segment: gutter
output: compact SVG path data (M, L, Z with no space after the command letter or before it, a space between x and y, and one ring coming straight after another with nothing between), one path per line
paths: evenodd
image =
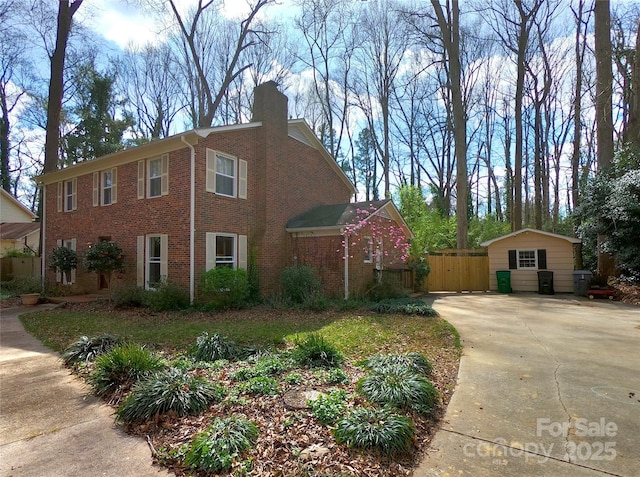
M185 135L180 135L181 141L189 147L191 151L190 168L190 220L189 243L189 287L190 303L193 304L195 297L195 148L185 140Z
M40 182L42 188L41 207L41 214L42 216L40 224L40 239L41 271L41 288L43 295L45 291L46 265L46 219L47 215L46 210L46 186Z

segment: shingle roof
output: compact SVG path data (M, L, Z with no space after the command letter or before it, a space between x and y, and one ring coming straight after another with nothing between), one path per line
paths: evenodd
M318 206L310 210L291 219L286 226L287 229L299 229L323 227L337 227L352 224L363 217L357 212L360 210L366 210L372 213L377 211L389 202L390 198L386 200L369 201L354 203L324 205Z
M0 239L5 240L18 240L23 238L39 230L40 226L40 223L34 222L14 223L9 222L0 224Z

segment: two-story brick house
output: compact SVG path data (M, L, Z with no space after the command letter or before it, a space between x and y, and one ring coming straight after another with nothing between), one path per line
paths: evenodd
M113 240L124 249L126 264L123 281L149 287L163 278L188 289L193 300L197 293L198 281L204 271L217 266L246 268L250 252L255 257L262 295L277 292L281 270L295 263L305 263L305 257L293 257L293 234L287 231L287 221L320 205L348 204L355 193L354 186L303 120L288 120L287 99L271 81L255 88L253 115L251 123L192 130L43 175L38 178L43 188L43 268L49 280L54 280L54 272L48 271L46 263L54 246L63 245L75 249L80 256L96 241ZM106 281L79 268L73 285L81 291L91 291L106 286ZM344 283L326 282L327 292L341 295ZM341 262L341 253L335 252L336 264Z

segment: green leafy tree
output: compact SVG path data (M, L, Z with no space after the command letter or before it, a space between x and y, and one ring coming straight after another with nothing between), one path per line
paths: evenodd
M125 147L123 136L126 130L133 126L133 119L128 115L118 119L117 111L120 105L115 96L114 86L115 76L98 72L92 62L82 66L77 76L79 103L72 111L79 119L77 125L65 138L65 149L68 163L75 163L93 159L121 150Z
M615 255L620 272L628 278L640 280L640 208L640 151L626 147L616 153L613 167L609 170L602 170L588 182L581 204L577 211L581 225L578 232L583 241L584 264L594 271L597 264L596 256L598 244L598 236L602 237L600 244L600 251Z
M124 273L124 254L120 246L111 241L101 241L90 246L85 257L86 266L89 271L104 275L106 279L109 290L111 290L110 282L114 272Z
M71 271L77 269L78 261L78 257L76 251L63 246L57 246L52 250L50 260L50 268L63 274L65 283L69 280Z

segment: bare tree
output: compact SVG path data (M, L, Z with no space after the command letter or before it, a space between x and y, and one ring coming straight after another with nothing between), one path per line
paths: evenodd
M186 72L191 102L193 127L208 127L212 125L215 116L228 88L235 79L252 65L240 62L243 52L256 44L260 35L266 33L253 28L260 10L275 0L257 0L251 4L249 14L239 22L239 26L233 39L229 35L229 24L219 20L219 14L214 10L222 5L216 0L198 0L197 4L187 17L180 12L176 0L167 0L179 29L179 43L184 54L182 66ZM224 61L216 63L223 68L223 75L214 83L211 73L212 57L217 52L224 54ZM230 49L222 49L226 45Z

